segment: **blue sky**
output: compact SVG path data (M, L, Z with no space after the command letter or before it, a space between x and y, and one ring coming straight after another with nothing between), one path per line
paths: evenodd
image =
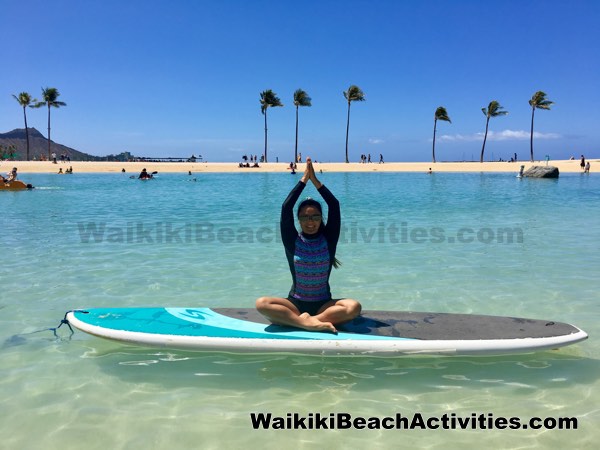
M11 95L26 91L39 98L42 87L56 87L67 107L52 110L52 140L98 156L127 150L138 156L185 156L201 154L208 161L238 161L243 154L261 154L264 148L264 118L260 111L260 91L275 90L285 107L268 110L269 160L289 161L293 157L295 133L294 91L302 87L312 98L312 107L300 108L299 152L325 162L344 160L347 105L342 92L355 83L365 92L366 101L351 104L350 159L356 161L361 153L383 154L387 161L429 161L431 156L434 109L445 106L453 123L439 122L436 149L437 160L479 159L486 120L480 109L496 99L510 114L491 119L485 160L528 156L531 109L527 101L540 89L555 103L550 111L536 111L534 150L537 158L600 157L600 134L593 106L600 103L600 1L384 1L378 0L306 1L61 0L1 0L0 46L3 64L0 73L0 133L23 127L22 111ZM28 110L28 123L46 135L46 109Z

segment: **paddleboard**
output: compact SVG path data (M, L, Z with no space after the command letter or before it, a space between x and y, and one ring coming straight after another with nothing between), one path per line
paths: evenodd
M210 308L95 308L68 312L67 321L78 329L92 335L129 344L182 350L245 353L281 352L286 353L332 355L364 355L393 356L423 354L452 355L484 355L525 353L557 348L585 340L589 335L573 325L553 321L494 316L416 312L365 311L350 323L338 326L338 333L313 332L271 324L254 309Z

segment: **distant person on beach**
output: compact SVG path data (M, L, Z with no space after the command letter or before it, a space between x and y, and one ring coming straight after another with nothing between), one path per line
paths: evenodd
M52 163L57 164L56 155L57 154L53 152L51 155L52 159Z
M590 165L589 161L588 161L585 166L584 173L589 173L590 169Z
M288 195L282 206L280 225L282 240L292 277L292 286L287 298L269 297L262 297L256 300L257 310L274 324L290 326L312 331L337 332L335 325L350 321L359 315L361 310L360 303L352 299L333 299L330 290L329 279L332 268L340 265L335 256L341 228L341 218L339 202L329 190L317 179L311 159L307 156L305 173ZM304 200L298 205L297 216L301 230L299 234L294 223L294 207L309 179L328 205L327 225L323 221L321 203L310 198Z
M581 155L581 159L580 164L581 169L584 170L586 164L584 155Z
M384 162L383 155L381 154L380 153L380 157L379 164L385 163Z

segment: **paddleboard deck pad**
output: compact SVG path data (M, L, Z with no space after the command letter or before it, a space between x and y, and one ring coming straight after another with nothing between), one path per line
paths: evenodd
M393 356L416 354L462 355L484 355L525 353L557 348L585 340L589 335L573 325L552 321L496 316L419 312L365 311L350 323L338 326L338 333L313 332L271 324L254 309L212 308L95 308L68 312L67 321L79 330L99 337L137 345L183 350L243 353L259 353L272 352L331 355L364 355Z

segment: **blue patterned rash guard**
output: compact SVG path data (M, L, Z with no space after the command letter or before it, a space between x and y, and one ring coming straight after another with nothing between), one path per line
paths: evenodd
M329 283L329 279L334 260L341 227L341 219L339 202L329 190L323 185L318 190L328 206L328 215L326 225L322 225L318 233L311 235L307 235L302 232L298 233L295 225L294 206L306 185L300 180L290 193L282 205L281 220L281 235L293 281L289 297L304 301L320 301L332 299Z

